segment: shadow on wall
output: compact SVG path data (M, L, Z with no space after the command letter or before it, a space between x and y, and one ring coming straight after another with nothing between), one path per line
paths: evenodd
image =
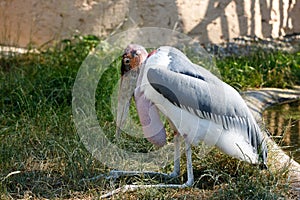
M0 44L12 46L26 47L27 45L39 46L50 43L54 41L72 37L75 34L92 34L100 36L104 36L107 35L114 30L117 25L121 23L124 19L125 13L129 11L126 5L128 0L117 0L113 1L109 0L80 0L58 1L48 1L28 0L24 1L8 0L0 0Z
M206 43L210 42L217 43L223 42L235 37L249 35L261 37L275 37L282 36L293 33L300 32L300 23L297 22L300 16L300 1L294 0L203 0L199 1L187 0L155 0L149 1L127 0L80 0L58 1L48 1L28 0L24 1L10 0L0 0L0 43L6 45L27 46L31 44L38 46L53 40L58 40L70 37L75 34L93 34L99 36L106 36L117 31L126 30L130 28L151 26L172 29L182 32L188 33L190 36L198 38L202 43Z
M122 27L122 30L127 30L128 28L139 27L158 27L172 29L180 30L182 25L180 21L177 4L175 0L160 0L144 1L130 0L128 5L129 11L127 14L126 19Z
M239 36L244 36L248 35L262 37L278 37L293 33L294 29L299 31L299 24L296 15L300 14L296 11L300 11L300 1L293 0L285 1L281 0L277 1L267 0L261 0L257 1L253 0L249 1L243 0L244 1L230 0L209 0L205 15L202 21L195 26L188 34L199 37L201 41L210 41L208 26L217 22L215 22L219 17L221 27L219 35L221 40L227 40L231 38L230 34L228 18L232 13L226 13L226 9L231 3L235 3L235 14L237 14L238 25Z

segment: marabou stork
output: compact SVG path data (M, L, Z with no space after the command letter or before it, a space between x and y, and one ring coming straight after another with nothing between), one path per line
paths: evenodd
M152 143L158 146L163 146L166 142L166 133L159 116L159 111L165 115L175 132L174 142L175 146L175 157L179 158L180 150L179 137L183 136L186 148L185 148L187 160L187 171L188 179L184 186L191 186L194 182L191 153L191 145L196 145L201 141L210 146L214 145L223 152L235 158L254 164L259 164L266 168L267 158L267 147L262 133L258 125L246 104L238 92L233 88L202 67L192 63L182 52L175 48L166 46L161 47L148 54L145 48L139 45L134 44L130 44L125 50L122 57L121 76L121 82L119 90L118 108L117 115L117 132L122 126L127 116L130 99L134 96L137 110L145 137ZM170 176L178 176L180 172L180 164L179 159L174 159L174 170Z

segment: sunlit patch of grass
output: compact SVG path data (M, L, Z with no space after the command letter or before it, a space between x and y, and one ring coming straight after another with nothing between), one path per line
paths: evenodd
M250 165L247 163L236 160L222 154L215 149L212 149L210 153L200 159L199 158L198 149L194 147L193 160L195 183L192 188L180 189L152 188L140 190L133 192L122 193L115 196L116 199L167 199L211 199L283 199L287 197L289 193L289 186L287 182L287 175L285 170L273 174L267 170L262 171L257 167ZM181 184L186 180L186 169L183 161L182 168ZM155 184L158 182L147 180L149 181L137 182L136 183L150 184ZM174 184L179 182L173 181Z
M138 177L120 179L115 182L101 178L97 180L87 181L86 179L102 173L106 173L110 170L91 155L85 148L76 132L72 117L72 89L79 67L90 51L98 45L99 39L93 36L78 36L68 40L64 40L56 46L42 50L39 54L30 53L19 55L0 57L0 151L0 199L19 198L96 198L106 192L128 183L157 183L161 180ZM288 195L287 190L288 185L285 181L284 172L276 174L271 174L267 171L260 171L258 168L225 156L215 149L204 157L196 146L193 155L195 179L195 187L184 189L150 189L116 195L116 199L149 199L153 198L162 199L188 199L209 198L274 199ZM289 87L293 84L299 84L299 79L295 79L295 75L299 72L299 54L288 54L281 52L273 52L269 53L259 52L248 57L234 57L216 61L224 80L234 86L244 89L248 87L273 86ZM105 128L107 137L118 145L134 152L143 152L152 151L154 147L147 140L136 138L123 134L121 143L115 137L115 125L113 113L111 113L111 94L119 77L119 59L116 59L100 79L96 93L96 111L100 126ZM182 175L173 182L178 183L186 182L185 167L185 160L184 155L181 161L182 169ZM173 168L172 163L160 170L170 173ZM130 111L134 119L139 122L133 105ZM168 126L167 132L172 134Z
M300 53L291 53L279 51L267 51L259 50L246 56L236 56L228 57L223 59L217 60L216 64L220 70L223 80L233 86L239 89L245 89L250 87L254 88L265 87L269 87L288 88L300 84Z

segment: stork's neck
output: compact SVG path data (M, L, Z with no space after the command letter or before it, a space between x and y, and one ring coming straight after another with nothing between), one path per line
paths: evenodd
M147 58L149 58L149 57L157 52L157 50L154 50L148 54Z

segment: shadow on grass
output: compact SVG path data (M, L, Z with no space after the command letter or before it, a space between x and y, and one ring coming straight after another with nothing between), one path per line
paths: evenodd
M91 36L86 36L63 41L56 47L47 49L38 54L31 53L6 57L0 57L0 154L0 187L1 199L21 198L96 198L106 192L128 183L154 183L165 182L161 178L143 177L132 177L128 179L120 179L115 182L102 178L96 181L81 181L84 179L107 173L109 169L93 157L85 148L76 132L72 117L71 106L72 96L71 92L79 67L90 51L99 43L99 39ZM115 198L147 199L152 198L166 199L171 198L216 198L273 199L288 196L288 185L285 181L285 171L274 174L259 170L255 167L241 163L222 154L217 151L213 151L204 159L197 157L197 147L193 154L195 181L194 187L180 190L168 189L149 189L126 194L121 194ZM249 57L232 58L227 60L217 61L218 66L225 81L233 84L238 83L242 88L249 87L258 87L267 83L272 86L272 77L283 74L281 81L289 83L295 73L292 71L299 68L299 54L288 55L283 53L261 57L254 57L250 64ZM111 111L111 94L119 76L119 60L117 59L101 78L96 93L96 107L99 124L107 129L107 136L111 141L116 142L114 137L115 127L113 115ZM154 147L145 140L135 140L128 136L124 136L125 141L122 146L138 152L148 152ZM185 183L185 158L181 158L182 174L178 179L169 180L173 183ZM172 162L161 171L168 173L172 171ZM130 111L138 122L134 106ZM287 65L292 69L282 73L283 67ZM6 178L8 174L16 171L21 171Z

